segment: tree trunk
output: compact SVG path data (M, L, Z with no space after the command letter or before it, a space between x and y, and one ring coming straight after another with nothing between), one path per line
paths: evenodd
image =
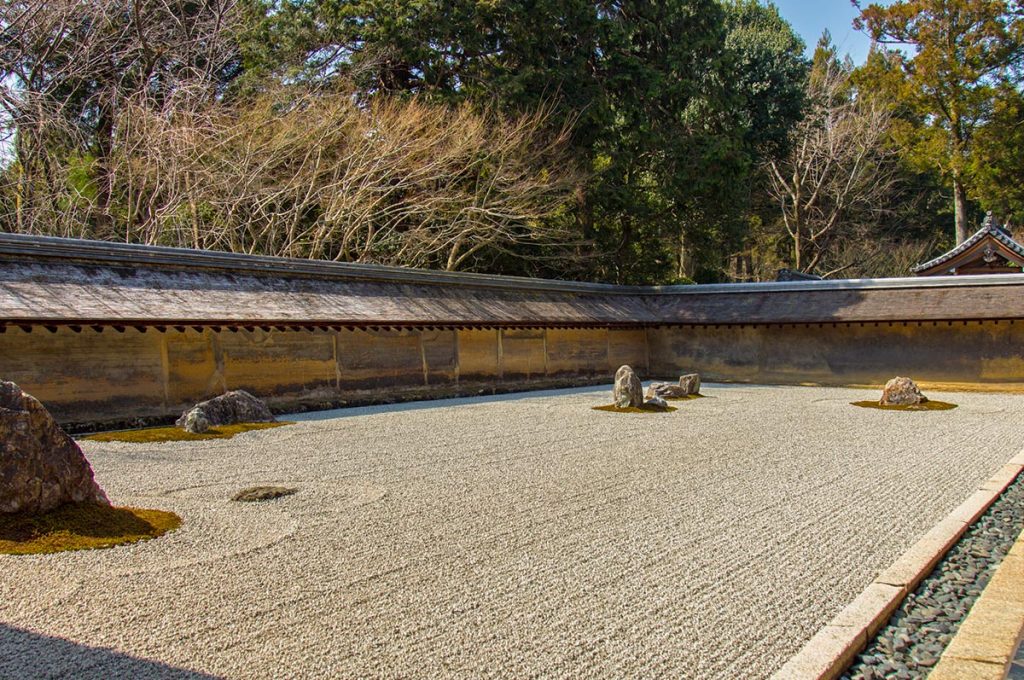
M963 242L969 237L966 210L966 191L961 177L958 172L954 172L953 179L953 188L954 208L955 228L956 242L958 245Z
M113 189L112 185L111 160L114 142L114 128L113 113L108 106L104 105L101 109L97 123L95 147L96 159L95 165L96 177L96 211L94 217L96 229L101 238L109 238L113 236L113 222L111 214L111 206ZM124 242L130 242L132 238L129 225L125 227Z
M802 236L799 221L796 224L796 229L793 236L794 246L794 271L801 271L802 263Z
M693 280L695 257L691 248L688 247L685 231L681 229L680 233L678 259L677 276L680 280L686 279Z

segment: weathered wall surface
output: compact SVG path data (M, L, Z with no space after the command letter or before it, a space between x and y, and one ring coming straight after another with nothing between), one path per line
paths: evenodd
M230 389L244 388L266 399L277 411L606 382L621 364L632 364L644 379L672 379L684 372L699 371L706 380L764 383L847 385L879 384L898 373L930 385L1024 391L1024 274L1004 275L668 286L626 286L418 270L6 234L0 236L0 378L13 379L45 402L64 424L110 424L172 418L191 404Z
M265 398L277 409L326 407L334 404L436 397L490 390L524 389L608 380L619 365L630 364L645 378L668 378L696 370L706 379L738 382L840 385L879 384L899 373L925 382L1007 389L1024 389L1024 321L972 322L794 324L745 326L682 326L645 329L543 329L223 331L104 330L36 329L30 333L13 327L0 335L0 374L40 398L63 423L108 423L174 416L193 403L230 389L247 389Z
M700 371L705 379L772 384L877 385L896 375L907 375L922 382L1016 390L1024 386L1024 321L957 321L916 323L788 324L780 325L660 328L647 331L653 374L670 375L691 370Z
M644 330L573 329L407 330L201 330L102 330L59 328L54 333L37 326L32 333L13 327L0 335L0 376L19 383L25 390L41 399L63 423L98 423L172 417L199 400L233 389L246 389L266 399L277 409L325 406L350 401L367 401L439 396L489 389L531 388L607 377L624 362L646 371L646 343Z

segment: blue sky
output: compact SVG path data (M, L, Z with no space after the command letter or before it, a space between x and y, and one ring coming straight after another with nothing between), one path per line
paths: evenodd
M862 63L866 57L870 42L865 35L854 30L850 25L858 13L849 0L773 0L783 17L791 23L807 44L811 52L823 30L828 28L841 54L849 53L856 63Z

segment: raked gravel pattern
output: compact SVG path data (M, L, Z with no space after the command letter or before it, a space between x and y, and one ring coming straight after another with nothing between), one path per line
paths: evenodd
M848 405L869 393L844 389L705 385L708 398L686 402L674 413L617 414L590 410L610 401L610 388L307 414L300 424L204 442L148 445L84 442L98 479L115 503L176 510L185 520L183 528L159 540L110 550L30 557L0 556L0 677L150 677L608 677L753 678L769 676L904 551L1016 453L1024 442L1024 397L992 394L934 395L961 407L947 412L887 412ZM264 503L242 504L228 500L239 489L259 485L298 487L298 494Z

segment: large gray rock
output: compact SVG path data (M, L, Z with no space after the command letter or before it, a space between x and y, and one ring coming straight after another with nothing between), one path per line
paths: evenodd
M230 391L207 401L201 402L185 413L177 420L176 425L192 433L202 433L215 426L259 422L274 422L275 418L262 400L243 390Z
M78 445L58 425L47 410L37 399L25 393L13 382L0 381L0 513L43 513L68 503L90 502L110 506L108 498L95 481L91 467Z
M634 407L639 407L643 405L643 389L641 381L630 366L624 364L616 371L613 392L613 404L619 408Z
M887 382L884 388L882 396L879 403L882 405L916 405L928 401L927 397L924 396L916 384L912 379L898 376Z
M680 377L678 385L683 391L685 396L700 394L701 382L701 378L699 374L695 373L687 374Z

